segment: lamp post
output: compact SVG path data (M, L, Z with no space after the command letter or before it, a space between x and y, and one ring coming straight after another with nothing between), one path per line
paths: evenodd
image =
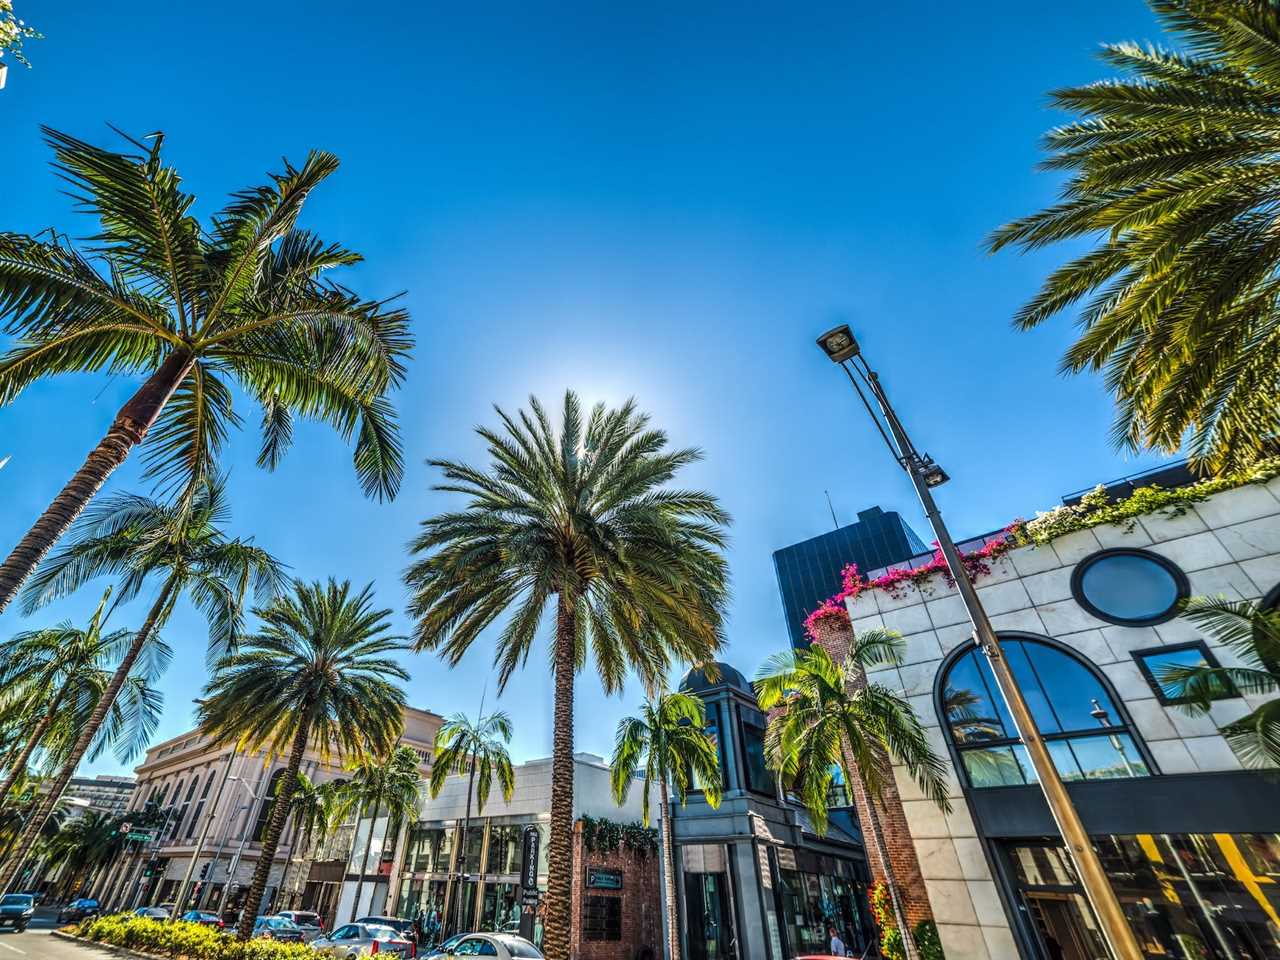
M1081 884L1116 960L1142 960L1142 953L1077 812L1056 769L971 580L933 499L931 489L948 481L948 476L928 455L917 452L892 407L874 371L868 365L849 326L842 325L824 333L817 342L828 358L841 367L895 459L910 477L974 629L974 640L986 657L1017 732L1027 752L1052 815L1081 880ZM879 417L863 389L864 385L879 409Z

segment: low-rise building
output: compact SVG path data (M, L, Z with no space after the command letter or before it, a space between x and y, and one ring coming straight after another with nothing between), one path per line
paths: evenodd
M85 805L72 806L73 815L78 815L87 810L93 810L103 814L114 816L122 813L127 809L137 782L131 777L111 775L98 775L94 777L72 777L63 796L85 801Z
M272 808L274 792L286 765L285 758L267 756L264 752L245 753L214 743L197 729L152 746L136 770L138 782L126 812L153 811L159 822L146 827L125 851L114 866L100 875L93 893L109 905L123 907L171 901L192 864L193 887L186 899L187 908L239 910L261 854L261 842ZM289 822L278 845L262 908L282 909L299 901L312 865L298 841L296 824ZM418 752L425 777L442 717L425 710L406 707L402 743ZM308 749L300 771L317 783L343 777L342 767ZM343 850L341 860L346 863L349 851ZM206 841L196 849L202 832Z

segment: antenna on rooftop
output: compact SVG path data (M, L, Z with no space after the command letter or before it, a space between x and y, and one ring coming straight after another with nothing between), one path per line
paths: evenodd
M833 522L834 529L839 529L839 525L829 492L830 491L824 490Z

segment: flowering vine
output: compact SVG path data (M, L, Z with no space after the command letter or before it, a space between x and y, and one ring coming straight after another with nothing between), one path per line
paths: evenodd
M16 16L13 11L12 0L0 0L0 59L6 51L12 53L14 59L30 68L30 64L22 53L23 41L30 39L42 39L42 35Z

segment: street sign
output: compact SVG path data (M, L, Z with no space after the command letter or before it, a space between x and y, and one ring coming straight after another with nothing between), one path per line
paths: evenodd
M127 833L127 839L140 842L149 842L155 839L155 831L141 830L131 831Z
M588 869L587 884L588 888L615 890L620 890L623 886L623 875L621 871L603 869L593 867Z
M535 825L531 824L525 827L523 834L521 881L521 898L520 935L529 940L534 939L536 917L539 900L538 880L539 864L540 832Z

